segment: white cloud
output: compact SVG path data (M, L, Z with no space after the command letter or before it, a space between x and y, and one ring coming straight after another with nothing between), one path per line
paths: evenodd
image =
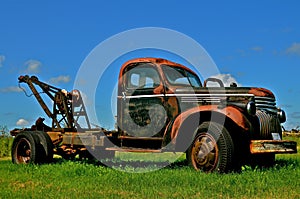
M25 62L26 68L25 72L28 73L39 73L41 65L42 65L41 62L40 62L36 60L29 60Z
M0 55L0 67L4 66L3 65L4 60L5 62L5 56L4 55Z
M288 54L295 55L296 55L300 56L300 43L294 43L289 47L287 48L285 52Z
M25 126L29 124L30 123L26 120L22 118L20 119L16 122L16 125L21 126Z
M9 86L11 87L1 88L0 89L1 94L2 93L13 92L20 92L23 90L16 86Z
M63 83L67 83L71 80L70 77L71 76L65 76L61 75L61 76L51 78L49 81L49 82L54 84Z
M231 74L219 74L211 77L215 78L220 79L223 83L225 87L229 87L231 83L235 83L238 85L236 86L241 86ZM208 82L207 86L210 87L216 87L220 85L218 83Z

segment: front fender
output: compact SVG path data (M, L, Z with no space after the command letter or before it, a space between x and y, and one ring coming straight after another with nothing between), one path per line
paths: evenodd
M251 123L248 119L239 108L232 106L228 106L224 108L220 108L216 105L209 105L205 106L201 106L195 107L184 112L177 116L167 130L169 132L165 132L166 138L173 147L178 144L178 140L182 145L182 147L186 149L189 146L195 135L194 134L195 129L204 121L213 121L218 123L224 125L226 121L230 120L244 131L250 131L251 127Z

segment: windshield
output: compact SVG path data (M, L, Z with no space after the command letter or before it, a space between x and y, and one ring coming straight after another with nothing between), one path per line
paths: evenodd
M198 77L188 71L181 68L173 67L166 65L162 65L162 68L167 79L170 84L174 85L189 86L198 88L202 86L200 81Z

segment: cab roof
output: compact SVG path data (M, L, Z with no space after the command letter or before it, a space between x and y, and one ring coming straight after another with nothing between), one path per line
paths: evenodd
M165 65L169 65L170 67L174 67L181 68L190 72L195 75L197 75L196 73L187 67L181 64L170 61L166 59L161 58L156 58L150 57L146 58L138 58L132 59L128 61L123 64L120 70L120 78L125 71L127 67L133 63L152 63L157 65L161 65L161 64Z

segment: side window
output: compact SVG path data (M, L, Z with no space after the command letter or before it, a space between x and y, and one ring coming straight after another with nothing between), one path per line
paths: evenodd
M160 82L158 73L152 65L148 63L142 63L140 64L135 66L127 71L125 75L126 76L126 80L125 84L126 89L141 89L154 88L158 86L159 86Z
M140 75L135 73L132 73L129 80L130 80L129 85L128 83L129 86L127 87L131 88L135 88L139 87L139 85Z

